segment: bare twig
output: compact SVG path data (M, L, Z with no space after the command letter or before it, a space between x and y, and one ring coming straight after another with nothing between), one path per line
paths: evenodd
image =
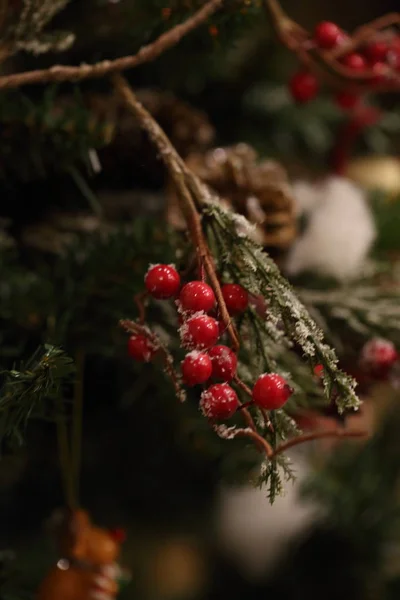
M159 152L176 186L180 205L188 226L191 238L194 244L196 252L205 269L207 275L214 290L216 297L221 317L226 327L231 339L233 349L237 351L239 347L238 335L229 315L222 293L221 288L210 251L203 233L200 214L197 207L205 204L207 195L203 185L188 168L165 134L147 110L143 107L126 81L121 75L117 74L113 77L115 88L127 106L137 117L142 128L146 130Z
M87 79L100 78L117 72L121 72L155 60L163 53L179 43L181 39L201 25L222 6L224 0L209 0L205 5L183 23L179 24L163 34L152 43L142 47L136 54L119 58L111 61L106 60L90 65L84 64L77 66L65 66L57 65L50 68L8 75L0 77L0 89L6 89L20 87L25 85L40 84L51 82L76 81Z

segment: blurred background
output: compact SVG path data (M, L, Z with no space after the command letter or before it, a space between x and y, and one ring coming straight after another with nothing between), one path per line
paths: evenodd
M0 369L19 368L44 342L62 346L71 357L86 356L79 373L83 380L84 420L81 502L101 525L127 529L122 562L132 570L132 580L120 597L145 600L286 599L336 598L340 594L353 600L397 598L400 587L399 518L398 363L381 377L364 371L359 362L366 343L377 336L396 348L400 341L400 306L398 300L400 203L400 94L372 95L369 101L381 111L381 119L360 131L341 176L334 173L332 157L349 115L334 103L329 89L305 106L294 103L287 82L299 66L296 57L277 42L267 18L255 2L243 2L200 28L161 58L128 74L129 81L185 159L211 181L214 148L248 144L250 161L279 161L291 187L291 203L286 215L290 234L273 232L264 244L295 286L337 350L343 366L357 378L365 404L354 424L366 426L372 437L365 444L345 447L319 442L291 454L296 481L285 484L285 494L271 506L266 491L251 485L259 467L257 453L240 441L221 442L199 417L195 400L178 406L171 387L148 365L135 365L126 353L126 339L116 325L121 317L136 318L133 295L141 290L148 263L175 261L177 226L169 213L170 231L165 230L165 212L171 200L166 174L150 143L104 80L1 91L0 107ZM0 500L1 600L28 600L55 557L47 520L63 500L53 423L32 418L22 446L3 439L0 467ZM200 2L141 0L71 0L46 29L72 32L77 38L68 50L35 55L27 47L1 64L3 74L58 64L90 63L131 53L188 15ZM309 31L321 20L332 20L347 30L400 8L395 0L283 1L286 12ZM172 315L156 306L153 317L167 332L171 331ZM307 419L330 424L338 415L328 410ZM17 14L24 2L8 2L8 10ZM234 182L227 177L225 189L234 191Z

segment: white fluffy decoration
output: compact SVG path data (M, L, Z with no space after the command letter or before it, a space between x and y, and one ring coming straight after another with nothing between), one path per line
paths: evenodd
M285 552L291 540L306 530L314 520L317 508L310 504L301 503L298 497L298 486L307 474L308 470L304 463L296 459L295 466L297 480L295 484L287 483L285 495L276 499L275 503L271 506L267 497L265 488L256 488L252 486L236 487L221 487L218 507L217 522L217 532L219 544L224 552L234 563L236 567L248 580L257 582L267 576Z
M287 259L286 270L289 275L297 275L304 271L315 272L341 280L349 280L358 275L376 235L376 229L372 214L367 204L365 193L351 181L340 177L331 177L317 184L312 184L300 181L293 184L293 190L297 205L297 215L307 214L309 219L305 232L294 245Z

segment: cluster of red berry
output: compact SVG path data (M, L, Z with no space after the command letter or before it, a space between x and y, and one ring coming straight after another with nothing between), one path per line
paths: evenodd
M382 39L367 43L357 52L351 52L340 58L340 62L346 67L355 72L372 72L371 78L367 81L370 89L386 80L390 71L396 71L400 73L400 36L396 35L389 40ZM333 22L324 21L318 24L315 30L312 42L315 47L321 50L331 50L350 41L348 35ZM289 88L292 96L298 103L305 103L312 100L317 96L319 89L319 82L315 75L306 71L302 71L295 74L290 81ZM335 95L335 103L345 110L352 110L358 105L362 96L349 90L340 92Z
M204 281L190 281L182 287L179 274L172 265L159 264L150 267L145 277L145 286L148 293L154 298L160 300L175 298L178 309L180 322L180 336L182 346L189 351L182 362L181 366L183 381L189 386L204 384L210 380L219 381L206 389L201 395L200 408L206 417L219 420L228 419L236 412L240 405L239 399L235 391L229 384L236 376L237 356L227 345L217 345L217 341L224 332L224 325L215 317L216 299L213 289ZM252 391L252 403L264 409L271 410L280 408L285 404L292 392L285 379L279 375L273 373L261 375L256 382ZM221 286L221 291L226 307L230 316L234 317L244 312L249 304L249 293L239 284L228 283ZM137 334L130 337L128 344L128 351L131 357L140 361L150 361L158 350L146 336Z

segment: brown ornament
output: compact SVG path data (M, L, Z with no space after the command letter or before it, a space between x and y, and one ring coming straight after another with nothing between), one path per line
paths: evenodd
M190 169L220 197L222 204L245 216L255 226L253 238L271 252L277 254L288 249L296 236L296 219L291 189L286 172L279 163L269 160L259 161L256 151L245 143L231 147L214 149L203 154L199 153L191 154L186 162ZM173 227L179 230L185 230L186 226L178 205L172 184L169 185L168 220Z
M120 571L116 563L119 557L121 541L119 537L106 530L93 525L88 514L82 510L66 511L62 516L57 529L58 544L61 557L56 566L52 568L41 584L38 594L38 600L87 600L98 597L106 598L112 600L118 594L118 585L117 581Z

